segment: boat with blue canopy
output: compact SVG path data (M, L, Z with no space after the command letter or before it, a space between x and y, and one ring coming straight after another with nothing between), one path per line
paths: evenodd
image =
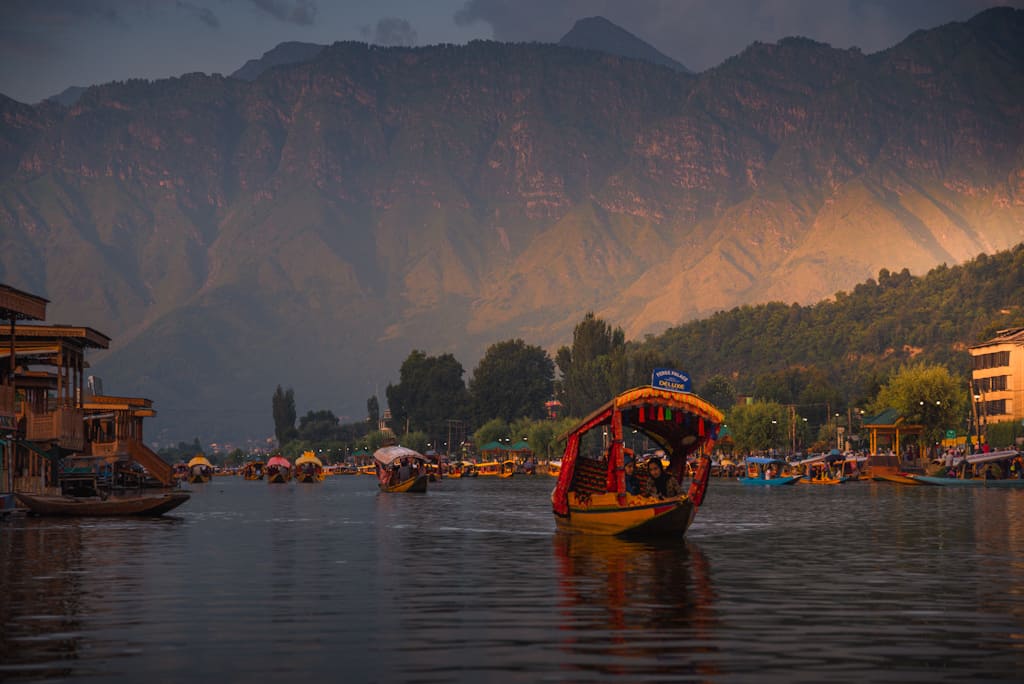
M803 476L792 474L790 464L783 459L772 457L751 456L745 459L746 475L737 479L741 484L757 486L780 486L793 484L800 480Z
M917 482L927 485L961 487L1024 488L1024 455L1015 449L967 455L955 468L955 477L913 474L908 476Z

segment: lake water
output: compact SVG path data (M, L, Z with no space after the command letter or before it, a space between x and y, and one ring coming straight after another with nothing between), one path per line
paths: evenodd
M575 682L746 681L871 682L1016 680L1024 673L1024 491L972 490L855 483L834 487L751 488L716 479L686 539L650 544L556 535L548 497L555 480L546 476L443 481L424 495L379 495L372 477L337 476L317 485L274 485L224 477L194 488L193 499L163 518L130 520L13 518L0 522L0 680L90 680L108 682L296 682Z

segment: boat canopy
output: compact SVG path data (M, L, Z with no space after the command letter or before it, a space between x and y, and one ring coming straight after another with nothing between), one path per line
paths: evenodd
M810 457L795 462L791 465L800 466L807 465L824 461L826 458L826 454L820 454Z
M611 438L607 467L608 491L625 492L623 436L626 428L634 429L659 445L669 459L668 473L681 480L687 456L703 447L708 453L717 438L724 416L720 410L693 393L669 391L648 386L625 391L591 413L566 434L567 443L557 485L551 497L555 514L566 515L568 511L568 493L573 481L581 438L591 430L609 425ZM703 493L694 501L699 507Z
M967 462L972 464L985 463L1012 458L1020 455L1020 452L1013 450L1004 450L985 453L973 454L966 456Z
M286 468L291 469L292 465L287 459L279 455L275 455L268 460L266 465L269 469L269 467L282 467Z
M752 456L745 459L746 462L760 465L777 464L785 465L787 462L783 459L772 457L768 457Z
M311 451L306 451L296 460L295 465L297 466L309 463L322 467L322 461Z
M422 454L414 450L398 445L381 447L373 455L375 461L385 467L389 466L397 460L405 458L410 458L426 462L429 460Z
M201 455L197 455L188 462L187 467L191 469L196 466L208 466L212 467L212 465L208 459Z

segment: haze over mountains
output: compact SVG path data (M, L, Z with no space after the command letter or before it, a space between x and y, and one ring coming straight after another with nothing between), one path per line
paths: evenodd
M469 373L488 344L515 336L550 348L568 342L573 325L590 309L636 336L741 303L775 300L812 303L888 268L922 271L1024 241L1024 12L997 8L960 23L915 33L888 51L867 55L798 38L757 45L699 76L638 60L563 46L482 42L410 49L337 42L305 61L266 70L251 81L198 74L153 82L133 81L89 88L70 109L51 102L32 107L0 97L0 280L51 298L51 321L87 324L114 337L110 353L92 358L109 391L153 397L169 439L231 438L268 432L270 398L276 384L294 387L300 411L318 407L359 418L369 395L382 392L411 348L454 353Z

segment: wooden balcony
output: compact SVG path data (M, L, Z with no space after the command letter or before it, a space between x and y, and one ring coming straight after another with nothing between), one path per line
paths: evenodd
M63 448L74 451L82 451L85 444L84 435L83 410L74 408L59 408L42 414L31 411L26 412L26 440L34 442L56 442Z

